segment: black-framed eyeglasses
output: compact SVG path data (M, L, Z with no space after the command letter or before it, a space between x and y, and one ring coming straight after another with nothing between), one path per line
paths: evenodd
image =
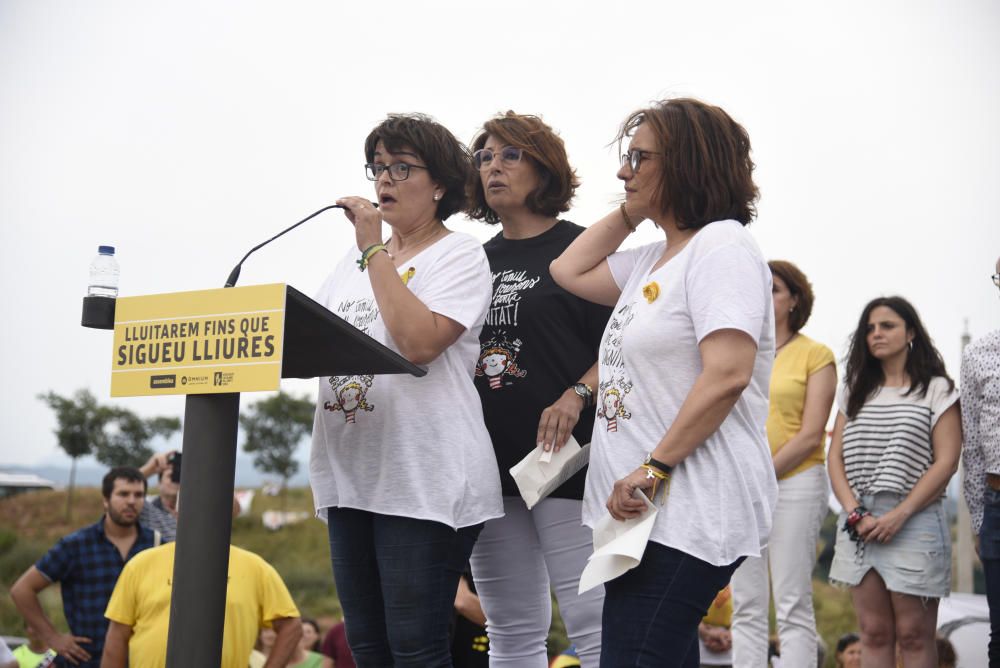
M367 179L371 181L377 181L387 169L392 181L403 181L408 178L411 169L428 169L427 167L419 165L414 165L404 162L397 162L390 165L379 164L375 163L366 163L365 166Z
M640 165L643 160L650 156L663 154L639 149L631 149L626 153L621 155L621 166L628 165L633 173L638 171Z
M1000 273L998 273L991 276L991 279L993 283L996 287L1000 288Z
M510 167L520 162L524 151L520 148L513 146L506 146L499 150L499 159L504 166ZM473 157L475 167L479 170L489 168L493 165L493 161L497 155L493 150L484 148L474 152Z

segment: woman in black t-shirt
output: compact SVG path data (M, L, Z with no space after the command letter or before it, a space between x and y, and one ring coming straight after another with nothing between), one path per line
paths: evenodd
M589 443L594 420L593 388L597 385L597 349L611 309L581 300L554 284L547 267L584 229L556 217L567 210L578 183L561 139L540 118L508 112L486 122L471 146L479 176L471 190L472 217L502 226L502 231L484 245L493 277L492 303L481 336L481 355L476 370L476 381L501 474L505 517L487 522L472 554L472 567L488 622L491 666L546 667L546 641L551 619L550 586L554 590L570 641L576 645L584 666L598 666L604 590L597 588L578 596L579 577L592 550L592 532L581 524L581 504L586 468L528 510L508 470L533 451L560 450L572 434L581 445Z

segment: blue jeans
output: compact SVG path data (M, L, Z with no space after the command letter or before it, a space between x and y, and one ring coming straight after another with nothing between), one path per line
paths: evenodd
M991 628L991 635L988 647L989 664L991 668L1000 667L1000 493L987 487L984 494L984 502L983 519L979 535L980 556L984 571Z
M354 509L328 508L328 527L334 576L345 619L346 636L358 668L421 667L451 667L449 629L459 577L465 569L482 524L456 530L438 522L378 514Z
M698 626L718 592L726 586L744 557L727 566L715 566L675 549L649 541L639 566L606 584L602 636L601 668L647 668L695 667L699 666Z

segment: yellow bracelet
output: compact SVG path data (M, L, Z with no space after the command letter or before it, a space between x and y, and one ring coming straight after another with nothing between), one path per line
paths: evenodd
M359 271L365 272L371 258L377 253L381 251L389 252L384 244L376 244L369 247L362 252L361 259L357 260L357 264L359 265Z
M629 229L630 233L634 233L638 227L633 223L627 212L625 203L623 201L620 205L620 211L623 217L624 222L626 227Z
M647 471L647 478L655 478L659 480L670 480L671 474L662 471L655 467L648 464L644 464L640 467Z
M666 476L665 478L654 477L653 486L649 499L655 503L657 493L662 486L663 492L662 497L662 501L666 501L667 496L669 495L670 481L670 476Z

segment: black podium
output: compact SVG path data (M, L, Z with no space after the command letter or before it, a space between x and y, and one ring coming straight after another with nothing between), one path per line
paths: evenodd
M232 518L240 393L232 392L205 394L187 393L183 437L184 456L167 651L168 668L219 668L221 660ZM281 378L308 378L333 375L408 373L420 377L427 372L390 350L289 285L285 290ZM85 299L83 325L109 329L108 314L114 318L114 304L95 310Z

